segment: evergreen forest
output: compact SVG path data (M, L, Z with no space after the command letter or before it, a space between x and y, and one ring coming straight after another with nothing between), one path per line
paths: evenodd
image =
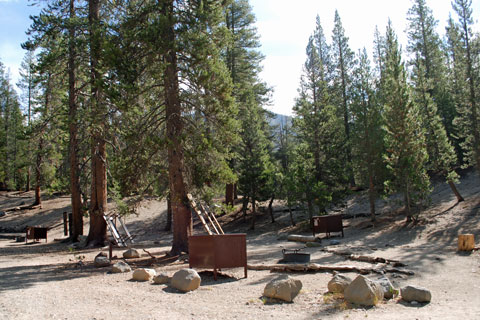
M440 178L448 184L459 202L464 200L456 187L462 169L480 169L480 36L473 32L474 18L471 0L453 0L450 17L443 34L436 33L438 22L424 0L413 0L407 15L408 30L394 30L391 23L376 28L373 47L354 52L350 47L339 13L335 11L334 30L324 30L319 17L305 47L305 60L291 117L281 117L282 121L272 121L277 116L265 108L271 103L272 88L260 78L263 58L253 12L248 0L165 0L155 1L47 0L27 31L29 40L21 45L26 51L20 71L21 77L16 90L4 65L0 62L0 190L35 190L35 205L41 205L43 193L70 193L73 217L72 241L87 233L89 246L102 245L107 239L107 226L102 216L110 210L109 199L120 214L131 213L142 197L151 196L167 199L171 213L172 255L188 251L188 237L192 232L192 215L187 199L187 193L210 204L221 203L219 211L228 212L236 202L253 230L259 202L271 203L276 199L285 200L295 224L294 209L302 208L311 216L324 214L328 206L358 190L366 190L369 196L371 220L375 220L375 198L401 193L405 219L415 221L428 203L432 178ZM404 48L399 44L398 32L407 32L408 44ZM90 219L90 230L84 230L83 219Z

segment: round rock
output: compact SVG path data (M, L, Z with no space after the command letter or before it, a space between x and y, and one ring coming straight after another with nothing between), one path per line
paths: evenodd
M143 268L139 268L141 269L137 269L133 272L132 279L132 280L137 281L148 281L153 278L156 274L156 271L153 269Z
M123 256L126 260L127 259L139 258L140 256L139 252L135 249L131 248L124 252L123 251Z
M195 270L191 269L181 269L174 274L170 282L171 286L181 291L186 292L192 291L197 289L200 285L201 279L199 275Z
M124 261L120 261L116 263L112 266L112 273L122 273L129 272L132 270L130 266L125 262Z

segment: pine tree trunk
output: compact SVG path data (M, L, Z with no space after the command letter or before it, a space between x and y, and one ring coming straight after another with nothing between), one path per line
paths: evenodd
M373 176L371 173L369 176L369 197L370 207L371 221L375 221L376 220L375 211L375 189L373 181Z
M252 205L252 216L251 220L252 222L250 228L250 230L254 230L255 229L256 215L256 201L255 197L252 197L251 203Z
M36 157L35 174L36 181L35 186L35 199L33 205L34 206L41 205L41 165L42 161L43 143L43 139L42 137L43 133L41 133L38 149Z
M226 184L225 201L226 204L229 205L234 205L234 184Z
M165 98L167 126L168 152L169 184L169 188L171 199L173 225L173 244L170 253L172 256L181 254L183 252L188 252L188 238L192 233L192 220L191 211L188 205L186 186L184 179L184 154L182 137L184 129L181 112L182 112L179 96L179 85L177 61L177 53L175 50L175 36L174 1L170 0L161 2L163 14L167 21L167 25L164 31L164 40L167 44L167 52L164 57L166 67L164 72Z
M28 192L29 192L31 187L30 188L31 181L30 183L31 175L31 171L30 164L27 169L27 173L26 186L25 191Z
M94 121L94 130L92 138L91 155L91 189L90 206L89 210L90 214L90 227L87 242L89 246L104 246L106 239L106 233L107 227L104 219L104 215L107 211L107 187L106 164L106 144L104 139L105 129L105 123L101 121L105 115L102 96L102 92L100 83L101 77L98 67L101 51L101 46L99 18L100 6L99 0L89 0L89 16L90 38L91 88L91 110Z
M248 208L249 199L248 197L244 195L243 198L242 208L243 214L243 222L246 223L247 210Z
M294 220L293 218L293 214L291 206L289 204L288 208L291 222L291 225L294 226L296 225Z
M271 218L271 222L274 223L275 223L275 219L273 213L273 207L272 207L275 196L273 193L269 202L268 209L268 210L270 214Z
M167 219L166 224L164 230L165 231L171 231L172 229L172 209L170 197L169 195L167 198Z
M411 201L410 199L409 188L407 184L404 194L405 212L406 218L408 223L409 222L413 220L413 218L411 212Z
M4 119L5 141L5 166L4 164L5 172L4 183L7 191L9 191L10 187L9 183L10 179L10 153L9 138L10 134L9 129L10 103L9 98L10 96L7 91L5 104L3 112L4 112Z
M459 192L456 187L452 180L448 180L448 183L452 191L455 195L457 199L457 202L461 202L465 200L464 199Z
M83 215L81 194L79 176L78 153L78 140L77 136L78 132L77 121L77 103L75 85L75 47L74 43L75 37L75 28L72 24L69 31L69 61L68 65L69 87L69 145L70 185L72 214L72 229L70 235L73 242L77 241L79 235L83 235ZM70 19L75 18L75 13L74 0L70 0L69 5L69 9Z

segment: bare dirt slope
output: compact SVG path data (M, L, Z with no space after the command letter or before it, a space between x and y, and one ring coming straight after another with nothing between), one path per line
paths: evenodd
M130 281L131 274L111 274L108 268L94 268L92 262L95 255L107 248L70 251L68 245L53 240L63 238L62 213L69 210L69 197L55 197L45 200L41 209L13 211L0 218L0 230L10 232L21 231L28 225L42 225L50 227L48 242L28 244L9 239L0 239L0 319L268 319L480 319L480 255L478 251L470 254L463 254L456 251L458 233L474 233L478 247L480 240L480 187L478 174L470 173L458 188L466 198L465 202L456 204L446 185L438 184L432 196L432 206L422 214L420 222L414 225L406 225L395 204L379 202L381 214L375 227L365 217L345 220L345 238L335 237L340 245L330 245L331 239L322 239L322 247L303 249L311 254L311 262L326 265L348 265L372 267L369 263L349 261L321 249L346 250L361 254L400 260L408 265L406 269L414 271L416 275L387 274L396 286L415 284L429 288L432 292L432 303L411 305L398 299L383 303L371 309L352 308L326 294L330 273L296 273L290 275L303 281L303 289L293 303L280 303L261 299L266 282L282 274L249 270L248 278L243 278L243 269L224 270L218 281L214 281L211 273L199 269L203 283L198 290L183 295L164 285L155 285ZM278 263L282 248L301 248L302 244L286 241L286 236L291 233L310 234L304 222L289 227L289 217L277 202L274 224L266 213L259 217L255 231L250 231L240 215L220 218L226 232L247 232L248 263L253 265ZM142 258L132 263L134 267L145 265L170 274L189 265L184 262L152 261L144 249L159 258L170 249L171 235L163 231L166 215L166 203L147 199L142 204L138 216L129 216L126 220L131 232L137 235L137 248L143 253ZM28 193L1 193L0 198L0 211L31 203L34 195ZM334 210L350 215L363 212L366 206L363 195L356 195ZM295 218L299 222L304 218L301 213L296 213ZM122 250L118 249L113 253L121 258ZM195 232L202 232L197 222ZM87 218L84 231L88 231Z

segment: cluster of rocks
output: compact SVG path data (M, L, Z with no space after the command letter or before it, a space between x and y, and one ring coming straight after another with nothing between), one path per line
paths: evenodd
M200 286L201 279L198 273L192 269L182 269L174 273L172 277L165 273L156 274L155 269L147 268L140 268L133 271L132 276L132 281L153 281L154 284L167 284L176 289L183 292L187 292L195 290ZM132 269L128 263L124 261L119 261L112 265L111 272L114 273L122 273L131 272ZM102 267L106 267L111 265L110 261L104 253L99 253L94 260L94 266L99 268ZM135 249L131 248L126 251L123 254L124 259L130 259L139 258L141 254Z
M132 275L132 280L137 281L153 281L154 284L166 284L180 291L185 292L193 291L199 288L201 281L199 274L195 270L186 268L178 271L174 273L172 277L168 276L168 274L164 273L157 274L154 269L143 268L139 268L134 271Z
M342 294L347 302L357 305L366 306L373 306L386 299L391 299L401 295L402 300L413 304L418 303L431 302L431 293L428 289L412 285L408 285L400 289L396 289L385 275L375 279L371 279L361 275L357 276L354 280L342 274L335 274L328 284L328 291L332 293L338 293ZM132 281L151 281L155 284L166 284L180 291L185 292L193 291L200 287L201 280L199 275L194 269L182 269L173 274L171 277L165 273L157 274L154 269L144 268L140 268L133 271L132 276ZM267 283L264 289L263 296L288 302L292 302L302 289L302 282L289 276L281 276ZM131 272L132 268L125 261L119 261L112 266L111 273L120 273ZM94 264L97 267L103 267L110 266L110 261L104 253L100 253L95 257ZM131 259L140 257L139 251L133 249L129 249L123 253L124 259Z
M365 306L373 306L386 299L391 299L401 295L402 300L413 304L418 303L426 303L431 301L431 293L428 289L412 285L408 285L400 289L395 288L387 277L383 276L378 279L370 279L362 275L358 276L353 280L346 276L341 274L337 274L328 282L328 291L334 293L343 293L345 300L350 303Z

